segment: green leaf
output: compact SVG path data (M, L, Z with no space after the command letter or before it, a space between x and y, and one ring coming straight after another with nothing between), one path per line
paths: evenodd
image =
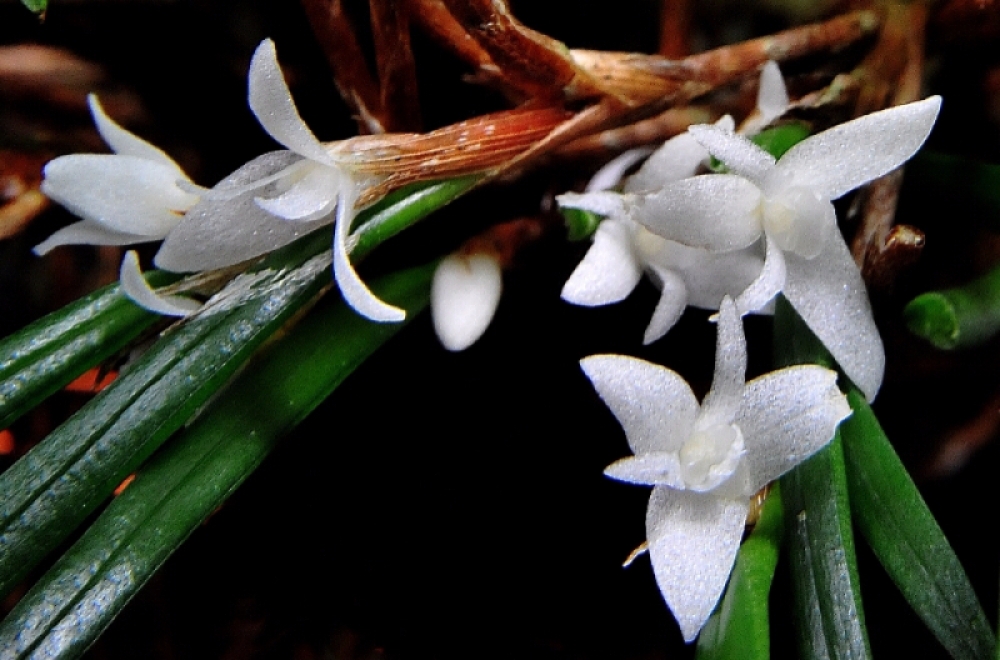
M294 327L279 344L251 364L197 420L138 473L135 480L107 508L81 538L29 592L0 626L0 660L32 657L71 658L79 657L180 544L222 503L265 458L282 435L297 424L377 348L402 328L402 324L376 324L361 318L343 304L327 300ZM379 297L407 309L409 319L427 304L433 265L388 276L371 287Z
M326 227L270 255L251 271L229 285L230 299L179 324L120 375L118 379L0 477L0 593L5 593L79 524L92 511L171 434L187 421L245 362L261 344L312 301L330 280L329 261L330 230ZM474 182L467 179L426 185L392 197L360 214L362 224L354 254L359 256L469 189Z
M928 292L917 296L904 307L904 318L910 331L942 349L954 349L974 346L984 343L1000 332L1000 267L996 267L981 277L958 288Z
M560 211L564 219L567 229L567 237L569 241L581 241L593 235L601 221L603 217L594 213L580 209L568 208L561 208Z
M829 445L781 479L788 547L793 579L794 607L797 617L801 656L808 659L870 658L871 654L864 621L852 527L843 450L839 430ZM775 313L775 344L778 367L793 364L830 364L829 355L783 297L778 298Z
M7 428L11 423L87 370L118 352L160 317L137 306L120 291L118 285L114 284L99 290L31 324L0 342L0 429ZM164 272L154 271L145 276L152 286L160 286L177 277Z
M725 595L699 636L696 656L700 660L766 660L770 659L769 596L783 536L783 510L779 485L775 484L766 500L755 528L741 546Z
M861 532L908 602L954 659L968 660L985 658L992 654L996 641L970 582L947 540L892 447L862 394L853 388L847 395L854 413L841 426L852 509Z
M810 127L802 122L790 122L766 129L751 137L752 141L777 159L781 158L790 148L810 135Z
M48 0L21 0L23 5L31 11L37 14L43 14L47 10Z

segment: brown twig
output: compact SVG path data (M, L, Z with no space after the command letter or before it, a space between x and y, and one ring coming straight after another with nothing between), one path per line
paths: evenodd
M332 70L335 84L346 103L355 110L359 128L363 133L380 133L385 131L382 102L379 88L368 67L362 50L356 38L352 25L344 12L341 0L302 0L307 16Z
M690 54L690 38L693 9L691 0L667 0L662 3L660 15L660 33L658 53L662 56L675 59L682 58Z
M688 105L682 107L669 109L653 117L630 124L577 139L558 149L554 155L560 158L571 159L580 159L612 156L629 149L663 141L684 131L692 124L710 123L718 119L718 115L708 107Z
M497 68L486 51L478 43L459 23L449 11L442 0L405 0L412 22L437 41L454 52L458 56L478 70L491 70L496 74Z
M892 3L886 8L885 23L878 43L858 71L862 84L855 111L861 115L882 108L887 103L894 106L920 99L924 64L923 56L927 9L922 3ZM900 169L871 183L865 192L861 223L852 243L852 253L865 278L872 286L890 288L899 270L916 260L924 244L923 234L914 228L893 226L904 171Z
M382 125L386 132L416 131L420 129L420 113L417 89L416 67L410 43L409 17L401 0L370 0L370 11L380 91Z
M505 84L521 92L525 100L553 101L565 98L578 99L604 96L607 92L596 85L590 76L578 67L563 44L543 34L526 27L512 16L505 0L443 0L445 5L459 24L487 53L498 69Z

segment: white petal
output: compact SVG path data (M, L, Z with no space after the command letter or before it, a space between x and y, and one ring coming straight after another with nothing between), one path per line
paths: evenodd
M687 383L676 373L664 367L634 358L618 355L594 355L581 360L581 366L600 396L624 428L630 446L635 454L677 451L690 434L699 408L697 400Z
M156 236L142 236L112 231L95 222L84 220L65 227L55 232L44 241L33 248L33 252L39 256L43 256L53 249L65 245L124 245L161 240Z
M120 271L121 290L137 304L146 309L163 315L185 317L197 311L203 306L200 302L179 296L167 295L160 295L148 285L140 270L136 253L128 250L123 260Z
M274 42L268 39L261 42L253 56L248 77L249 85L248 95L250 108L268 134L285 147L311 160L332 166L337 164L301 118L293 101L277 60Z
M174 170L176 178L187 179L180 167L163 151L128 131L112 120L104 111L95 94L89 94L88 103L98 131L103 139L116 154L135 157L166 165Z
M311 163L300 172L300 177L284 192L273 198L257 197L255 200L259 206L272 214L291 221L305 221L314 220L332 211L342 186L351 184L337 169Z
M684 280L674 271L653 266L653 270L661 289L661 295L645 332L643 340L644 345L649 345L664 336L677 322L686 308L688 303L687 289Z
M734 173L743 176L760 185L775 165L775 158L745 137L716 126L703 124L689 127L689 131L701 145L722 162Z
M656 487L652 492L647 510L646 525L650 556L659 589L678 622L685 641L692 642L704 625L722 594L737 554L748 507L746 498L728 496L719 490L703 493L676 490L666 487Z
M682 133L668 140L656 150L635 174L627 180L624 188L625 192L654 192L666 183L694 176L702 162L708 158L708 151L702 146L689 133Z
M255 195L278 195L279 184L273 181L259 188L251 188L231 199L216 199L208 196L190 210L165 240L154 261L158 267L174 272L188 272L214 269L236 264L272 251L332 222L332 214L310 222L290 222L268 213L255 202ZM263 155L246 164L221 182L218 186L243 187L248 182L263 179L299 160L299 156L287 151L277 151Z
M197 202L197 197L181 190L176 186L177 172L171 167L135 156L76 154L56 158L45 166L41 191L82 219L94 221L116 232L148 236L164 237L180 220L183 214Z
M832 439L839 423L851 414L850 406L836 384L837 374L831 370L814 365L803 365L786 368L767 374L748 383L737 422L744 435L747 466L749 475L748 494L755 492L771 481L775 480L823 447Z
M608 466L604 471L605 475L620 481L640 485L663 485L675 488L682 489L684 484L677 452L652 452L622 459Z
M710 174L698 176L668 184L656 193L640 198L634 218L654 233L685 245L717 251L727 251L748 247L761 236L760 212L761 192L755 185L745 178L733 175Z
M788 109L789 99L783 77L776 62L770 60L762 67L757 100L757 107L764 125L770 124L773 120L781 116Z
M714 375L711 387L702 403L701 415L695 425L704 428L710 426L731 424L739 409L743 394L747 361L747 352L742 320L731 298L725 297L722 302L717 323L717 344Z
M617 186L627 171L638 162L649 155L652 151L648 146L625 151L601 167L592 177L585 188L585 192L595 192L609 190Z
M789 178L799 185L811 187L826 199L833 200L860 186L897 168L916 153L929 135L940 109L941 97L935 95L925 100L891 108L860 117L808 138L791 148L781 159L772 176L783 179Z
M345 301L360 315L377 322L402 322L406 314L404 310L381 301L371 292L359 277L353 267L348 256L346 242L351 223L355 215L354 203L357 198L357 190L348 190L339 200L337 209L333 245L333 265L334 275Z
M499 302L502 286L502 275L500 265L494 256L483 254L460 255L452 254L442 260L436 269L432 283L430 303L434 328L441 342L449 351L462 351L476 341L485 331L493 317Z
M636 261L631 244L631 230L627 222L609 219L600 223L594 235L594 242L562 289L561 297L572 304L588 306L599 306L622 301L634 289L642 275L641 265Z
M663 241L667 245L651 261L651 267L663 263L675 263L674 268L683 278L687 291L687 304L695 307L717 310L724 296L737 297L759 276L764 262L759 242L747 248L723 253L715 253L699 248L691 248L672 241Z
M736 307L741 316L761 310L781 292L785 285L787 276L784 254L771 237L765 236L766 251L765 260L759 274L739 295L736 299ZM838 236L832 240L839 240Z
M624 217L628 214L635 201L630 196L608 191L599 191L584 193L566 193L556 196L556 200L560 207L567 208L576 208L607 217Z
M834 236L820 255L808 261L791 253L785 253L787 273L784 295L813 332L823 343L846 374L865 394L870 402L874 398L881 384L885 366L884 349L873 316L863 280L844 241L838 236Z

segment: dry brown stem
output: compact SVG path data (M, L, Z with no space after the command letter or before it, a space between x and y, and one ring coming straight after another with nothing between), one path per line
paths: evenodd
M341 0L302 0L308 19L325 54L334 76L334 82L346 103L355 110L360 131L364 133L380 133L384 131L381 95L377 84L368 67L362 50L356 38L353 27L345 13Z
M380 92L382 125L387 132L416 131L421 125L415 63L410 43L409 17L402 0L369 0Z
M691 0L667 0L662 3L660 18L660 36L658 53L662 56L674 59L682 58L690 54L690 37L693 9Z
M459 23L449 11L442 0L406 0L412 22L437 41L452 50L455 54L478 70L498 70L489 55L478 43Z
M887 104L895 106L920 99L924 64L923 56L927 15L926 6L920 3L894 3L887 5L883 30L873 51L855 73L862 83L856 107L856 114L864 114L881 109ZM865 192L861 222L851 246L852 253L865 278L872 286L889 289L900 270L916 260L924 244L923 234L914 228L893 226L904 171L900 169L871 183Z

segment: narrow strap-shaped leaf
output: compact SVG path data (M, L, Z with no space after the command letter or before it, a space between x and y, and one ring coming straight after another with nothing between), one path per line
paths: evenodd
M47 10L48 0L21 0L24 6L31 11L37 14L43 14Z
M947 540L885 435L863 395L852 389L847 395L854 414L841 425L852 509L861 532L908 602L951 655L956 659L967 660L986 658L993 652L995 638L970 582Z
M780 488L776 483L768 495L755 528L741 546L725 595L698 637L697 656L698 660L769 660L770 653L769 596L783 535L783 511Z
M871 654L864 621L852 527L842 443L838 432L830 444L781 479L786 533L793 580L794 603L797 616L801 654L803 658L836 660L869 658ZM802 363L830 364L829 355L784 298L779 298L775 309L775 346L776 360L779 366Z
M0 430L87 370L116 353L160 317L137 306L122 293L117 283L103 288L29 325L0 342ZM176 277L164 272L153 271L145 276L152 286L159 286Z
M225 299L174 328L108 387L0 477L0 590L3 595L110 494L111 490L196 412L276 330L313 300L328 281L330 232L320 230L270 255L251 272L236 279L219 295ZM378 219L358 241L355 251L362 253L470 189L471 182L429 184L366 210L361 221Z
M359 317L341 303L326 302L315 309L278 344L252 363L190 427L138 472L135 479L42 579L35 585L0 626L0 660L74 658L82 654L175 549L217 508L265 458L282 435L298 423L371 353L401 328L403 324L376 324ZM428 302L432 265L385 277L372 287L377 296L406 308L410 319Z

